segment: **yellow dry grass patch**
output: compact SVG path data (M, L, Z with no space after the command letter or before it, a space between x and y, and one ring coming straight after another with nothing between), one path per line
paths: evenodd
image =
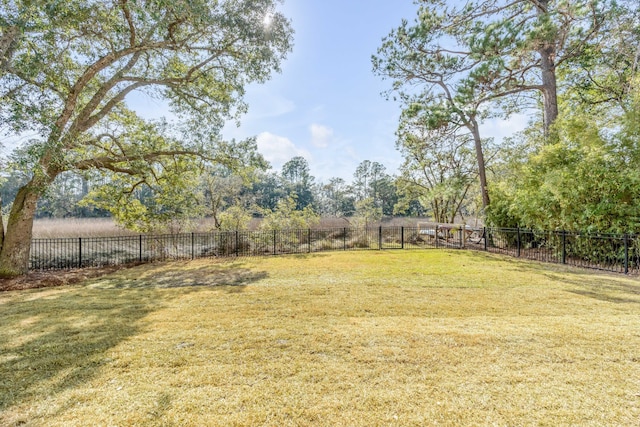
M515 425L640 425L640 284L636 279L523 262L477 253L436 251L386 252L338 253L214 262L207 260L139 266L76 286L0 294L0 425L66 426L305 425L334 426Z

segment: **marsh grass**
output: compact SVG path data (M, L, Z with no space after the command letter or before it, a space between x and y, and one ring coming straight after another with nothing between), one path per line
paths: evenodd
M108 237L132 235L139 234L118 226L112 218L39 218L34 221L33 232L33 238L101 237ZM398 226L416 227L417 223L425 220L421 218L412 218L399 217L386 219L382 222L370 224L371 228L380 225L385 227ZM186 228L180 232L209 232L215 230L215 224L212 218L203 218L193 221L192 226ZM318 229L352 227L351 223L346 218L323 217L315 228ZM259 230L261 223L261 218L252 218L248 226L248 230Z
M90 237L108 237L137 235L139 233L128 230L120 226L111 218L41 218L34 221L33 232L33 238L57 238ZM193 226L180 231L182 232L208 232L216 228L212 219L205 218L194 222Z
M34 220L33 233L33 238L61 238L84 237L99 237L131 235L136 234L121 227L117 226L113 219L109 218L43 218Z
M419 426L437 425L639 425L640 410L640 283L635 279L512 260L480 253L433 251L398 252L384 251L321 254L213 262L209 260L143 265L69 287L0 293L0 425L67 426L106 425L194 426L209 425Z

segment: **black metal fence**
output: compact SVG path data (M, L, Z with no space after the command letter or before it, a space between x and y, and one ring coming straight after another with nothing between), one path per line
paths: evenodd
M640 236L628 234L620 235L597 233L585 233L561 231L542 231L512 228L489 228L483 229L484 235L482 241L484 250L544 262L564 264L580 267L628 274L632 273L636 274L640 273Z
M242 231L109 237L34 239L31 246L30 270L66 269L117 265L176 259L191 259L211 257L244 257L355 250L416 249L437 248L479 250L546 262L551 262L624 273L638 273L640 269L640 239L634 235L610 235L500 228L476 228L458 225L435 225L427 227L381 227L361 229L345 228L269 231Z

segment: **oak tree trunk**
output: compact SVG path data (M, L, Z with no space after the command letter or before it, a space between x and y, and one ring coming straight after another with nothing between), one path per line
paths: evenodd
M27 273L28 269L32 235L33 219L40 194L33 180L18 191L9 216L6 231L3 237L2 245L0 249L0 277L14 277Z
M2 199L0 195L0 252L3 246L5 232L4 223L4 219L2 213Z

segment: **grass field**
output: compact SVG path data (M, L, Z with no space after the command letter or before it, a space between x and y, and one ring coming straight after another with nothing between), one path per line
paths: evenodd
M636 279L506 259L482 253L435 251L339 253L235 260L220 262L208 260L144 265L71 286L0 293L0 426L203 426L293 426L566 425L640 425L640 282Z

